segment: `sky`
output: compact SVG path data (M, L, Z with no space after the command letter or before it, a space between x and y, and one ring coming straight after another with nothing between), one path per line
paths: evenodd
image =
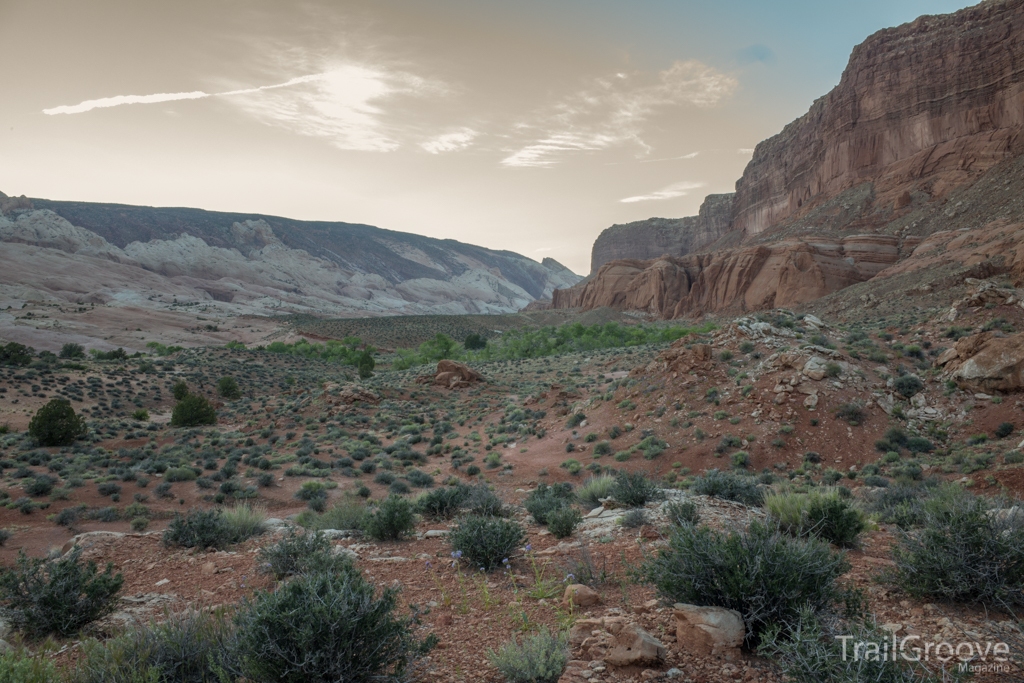
M694 215L706 194L732 191L758 142L776 133L838 82L852 48L876 30L973 4L952 0L860 0L854 4L811 0L326 0L321 2L241 0L154 2L94 0L0 0L0 190L9 195L271 214L300 219L346 221L511 250L537 260L550 256L581 274L589 272L592 241L611 224L650 218Z

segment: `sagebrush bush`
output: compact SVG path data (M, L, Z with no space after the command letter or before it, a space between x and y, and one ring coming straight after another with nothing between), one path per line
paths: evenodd
M899 394L908 399L922 390L924 386L921 380L914 375L907 374L893 379L893 387Z
M409 501L399 496L392 495L380 503L375 510L367 515L364 521L364 529L369 536L378 541L386 541L397 540L411 532L415 529L414 512Z
M85 420L78 416L67 399L52 399L38 410L29 423L28 432L40 445L50 447L71 445L78 439L85 435L87 428Z
M123 576L119 573L115 574L111 563L101 573L94 562L81 563L81 547L75 546L67 555L58 559L31 559L20 551L15 567L6 569L0 574L0 616L15 628L34 638L50 635L70 636L76 633L84 626L113 611L117 603L117 595L123 584Z
M217 424L216 411L205 397L194 394L188 394L177 403L173 409L170 424L177 427L186 427Z
M459 523L449 534L448 539L453 551L460 552L472 567L489 571L503 566L503 561L509 558L525 537L525 532L517 521L499 518L468 515L461 519Z
M556 683L561 676L568 661L568 652L567 638L562 634L552 633L544 626L537 634L525 636L519 642L515 638L496 651L488 650L488 657L491 663L501 674L508 683Z
M481 483L471 488L462 508L470 514L494 517L509 517L512 513L511 509L503 503L500 497L485 484Z
M26 479L23 487L26 495L34 497L49 495L58 481L49 475L41 474Z
M4 653L0 653L0 683L61 683L62 678L52 660L43 653L33 653L26 649L12 649Z
M315 514L311 511L305 511L298 516L297 522L306 529L315 530L335 529L340 530L364 530L367 513L365 505L356 499L347 496L336 502L333 507L324 511L320 514Z
M922 528L901 533L893 550L896 582L913 596L994 604L1008 609L1024 604L1024 514L991 514L990 502L952 484L942 487L934 496L923 503L921 515Z
M651 501L659 499L662 495L657 483L648 478L643 472L631 472L621 471L616 475L615 480L610 492L615 500L629 507L640 507Z
M924 505L927 499L933 495L935 490L927 485L907 482L884 488L874 494L867 504L867 510L876 516L879 521L889 524L894 524L903 529L921 525L924 518Z
M300 575L272 592L260 592L244 603L236 616L236 650L244 677L254 683L326 683L339 681L362 683L403 680L409 664L429 647L430 641L420 643L412 636L409 619L396 615L397 591L389 588L379 592L357 571L336 574L321 572Z
M231 400L236 400L242 397L241 391L237 382L233 377L225 376L218 381L218 394L222 397Z
M578 525L583 521L583 517L579 510L571 506L567 506L554 511L548 515L548 529L556 538L561 539L569 537L572 535Z
M175 545L190 548L215 548L220 549L262 532L265 515L260 511L244 506L239 506L226 513L218 509L205 510L195 509L189 511L183 516L177 514L163 534L164 545Z
M695 525L699 523L699 515L695 503L688 501L671 501L665 507L665 512L668 519L672 524L679 525L686 524Z
M415 502L415 510L429 519L437 520L450 519L457 515L470 494L471 488L467 485L460 483L455 486L438 488L420 495Z
M542 482L527 497L524 502L524 506L538 524L547 525L550 513L569 505L573 497L571 484L565 483L558 483L550 486Z
M83 643L83 654L76 667L73 683L140 683L152 681L163 683L213 683L224 680L234 680L238 667L232 645L234 628L222 614L196 610L188 610L180 613L168 613L162 622L139 625L114 638L104 641L89 640Z
M789 629L797 624L800 611L805 605L824 610L842 596L835 581L850 568L842 553L834 551L825 543L814 539L793 538L768 525L754 523L745 531L724 533L705 526L685 525L674 527L668 545L655 557L649 557L641 567L640 575L654 585L663 599L670 602L722 607L738 610L746 623L748 644L756 644L761 633L773 624Z
M262 535L266 530L266 511L264 507L257 505L251 505L247 503L241 503L223 511L222 518L223 522L228 531L233 543L242 541L255 536Z
M708 470L704 475L696 477L690 489L693 493L731 500L751 506L759 506L763 503L764 492L755 479L750 476L716 469Z
M784 531L797 536L816 536L842 547L852 547L856 542L858 536L867 527L863 513L852 505L849 500L843 498L834 490L813 490L807 493L785 492L772 493L764 497L764 505L769 515Z
M609 475L599 475L587 479L579 488L576 493L576 497L579 502L593 509L601 505L601 499L608 498L611 494L615 479Z

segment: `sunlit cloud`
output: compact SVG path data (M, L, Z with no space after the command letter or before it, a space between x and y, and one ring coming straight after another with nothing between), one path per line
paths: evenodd
M441 134L420 144L423 149L432 154L438 154L462 150L471 145L473 141L480 133L470 128L463 128L457 131Z
M501 163L507 166L520 167L546 167L554 165L566 154L606 149L629 142L648 150L642 138L644 124L659 111L681 106L712 107L732 93L738 85L735 79L695 60L676 63L653 78L643 74L616 73L612 78L598 79L592 86L561 101L540 118L540 122L520 127L540 132L533 140L512 151Z
M690 191L704 187L706 183L700 182L695 182L683 181L665 187L649 194L629 197L618 200L622 203L631 203L671 199L679 197L686 196Z
M292 79L286 82L252 88L214 93L207 93L203 91L196 91L173 93L160 93L148 95L122 95L83 101L76 105L64 105L52 108L44 109L43 113L49 115L72 114L84 113L95 109L106 108L135 104L149 104L185 100L192 100L223 96L230 96L248 94L306 83L322 78L324 74L313 74Z

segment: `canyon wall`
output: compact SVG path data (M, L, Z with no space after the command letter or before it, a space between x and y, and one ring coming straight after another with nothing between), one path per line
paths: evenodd
M599 235L592 248L591 274L596 273L601 266L613 260L626 259L653 259L663 255L682 256L693 252L715 241L730 228L733 194L707 195L696 216L677 218L654 218L623 224L612 225Z

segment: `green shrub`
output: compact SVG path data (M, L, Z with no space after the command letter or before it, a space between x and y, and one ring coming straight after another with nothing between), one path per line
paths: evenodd
M45 653L32 653L26 649L17 650L13 649L5 653L0 654L0 683L61 683L61 678L53 661L47 657Z
M315 480L304 482L296 492L293 497L303 501L309 501L316 498L325 499L328 497L327 486L324 482Z
M926 438L918 436L907 438L905 445L907 449L913 453L928 453L934 451L934 444Z
M147 683L154 681L173 683L211 683L224 680L237 669L233 649L233 628L230 622L220 614L196 610L188 610L180 613L168 613L161 622L137 626L114 638L103 642L92 640L83 643L83 656L79 659L73 679L74 683Z
M842 547L850 547L855 544L858 536L866 527L864 515L834 490L813 490L807 493L772 493L764 497L764 505L771 518L776 521L781 529L796 536L814 536Z
M634 508L629 510L618 519L619 524L628 529L635 529L643 526L649 523L649 519L645 509L641 508Z
M272 575L279 580L287 576L325 571L332 572L354 571L352 563L342 555L334 555L329 539L320 531L300 533L291 530L275 544L262 547L257 555L258 572Z
M132 418L136 421L145 422L149 421L150 417L149 412L145 409L140 409L135 410L132 414Z
M863 423L867 416L866 412L861 404L856 402L848 402L840 405L836 412L836 418L846 421L850 424L855 426Z
M575 529L583 520L582 514L575 507L567 506L554 511L548 515L548 528L555 537L559 539L570 537L573 533Z
M579 426L582 422L586 420L586 415L581 412L576 412L571 415L568 419L566 423L566 427L571 429Z
M172 386L172 394L176 401L180 401L190 394L188 386L183 380L179 380Z
M84 420L76 414L69 401L65 399L52 399L38 410L30 421L28 429L29 434L42 446L68 446L86 434L87 428Z
M195 394L188 394L176 404L172 412L171 425L178 427L186 427L216 424L217 419L215 410L206 398Z
M566 637L560 634L553 634L544 626L537 634L523 637L522 641L513 640L501 647L498 651L488 650L488 657L491 663L500 673L507 683L556 683L561 676L568 661L569 653Z
M83 564L80 560L82 549L76 545L70 553L58 559L30 559L20 551L15 567L3 570L0 574L0 615L15 628L34 638L50 635L70 636L76 633L84 626L112 612L117 605L117 595L123 585L123 575L114 573L112 564L108 564L101 574L93 561Z
M550 486L542 482L527 497L524 502L524 506L538 524L544 525L548 524L548 516L553 512L564 507L568 506L573 497L571 484L565 483L558 483Z
M897 393L908 399L922 390L924 386L921 380L914 375L907 374L893 379L893 387Z
M173 545L190 548L224 548L237 540L225 522L223 512L218 509L203 510L199 509L194 509L187 512L184 516L176 514L163 535L163 543L169 546Z
M195 471L195 470L190 467L175 467L167 469L164 473L164 480L171 483L196 480L198 476Z
M266 532L266 512L263 507L246 503L240 503L222 512L222 521L233 543L240 542L252 537L260 535Z
M406 479L414 486L420 488L429 488L433 486L435 482L432 476L418 469L412 469L406 473Z
M245 678L255 683L325 683L332 681L363 683L406 680L404 674L412 660L426 650L428 644L417 643L411 633L411 620L396 615L397 591L388 587L379 592L355 570L336 574L321 572L300 575L272 592L260 592L244 604L235 618L240 666Z
M741 614L747 627L747 643L753 645L765 629L774 624L788 630L797 624L801 608L808 606L817 609L829 608L841 595L835 581L850 568L843 555L831 550L827 544L813 539L794 539L767 525L753 522L747 531L723 533L705 526L685 525L674 527L668 545L642 564L641 575L656 587L665 601L735 609Z
M691 491L697 494L710 496L738 502L751 506L758 506L762 504L764 494L754 478L746 475L712 469L694 480Z
M611 496L611 492L615 482L614 478L608 475L599 475L588 479L577 489L576 498L581 504L588 506L591 510L601 505L601 499L607 498Z
M842 372L842 368L838 363L832 362L827 362L825 368L824 373L826 377L830 378L834 378L839 376Z
M463 506L470 514L494 517L511 517L511 511L493 491L486 484L482 483L471 488Z
M609 441L601 441L594 445L593 453L595 457L598 457L610 454L613 450Z
M1013 433L1014 429L1014 425L1009 422L1003 422L998 425L995 430L994 433L997 438L1005 438L1009 436Z
M25 480L23 487L26 494L33 497L44 496L50 494L57 482L53 477L43 474L39 474Z
M416 511L428 518L435 520L450 519L456 516L469 496L471 491L470 487L461 483L455 486L439 488L420 495L415 504Z
M665 508L666 515L671 524L678 525L686 524L695 525L699 523L699 515L695 503L688 501L672 501L667 504Z
M316 530L332 529L341 530L360 530L364 529L367 512L365 506L362 502L347 496L336 502L333 507L318 514L309 511L301 513L297 520L305 529Z
M360 379L367 379L372 377L375 366L375 361L369 350L364 350L359 356L357 362L357 368Z
M467 514L449 534L448 540L453 550L467 560L472 567L479 567L486 572L503 566L503 562L514 552L525 537L525 533L517 521Z
M218 381L218 394L222 397L229 400L238 400L242 395L238 383L233 377L225 376Z
M642 472L631 473L623 471L617 474L611 492L612 497L617 501L628 507L640 507L651 501L660 499L661 493L656 483L650 479Z
M63 345L58 355L63 359L78 359L85 358L86 355L85 350L80 344L70 342Z
M5 345L0 345L0 365L21 366L28 366L32 361L32 357L34 350L30 347L14 342L10 342Z
M1024 517L1020 514L990 514L989 502L954 485L945 485L922 505L920 529L900 533L893 551L896 582L913 596L953 601L973 601L996 604L1008 609L1024 604Z
M399 496L391 495L379 504L376 510L367 515L364 523L366 532L374 539L380 541L386 541L397 540L414 530L415 526L412 506L408 500Z

